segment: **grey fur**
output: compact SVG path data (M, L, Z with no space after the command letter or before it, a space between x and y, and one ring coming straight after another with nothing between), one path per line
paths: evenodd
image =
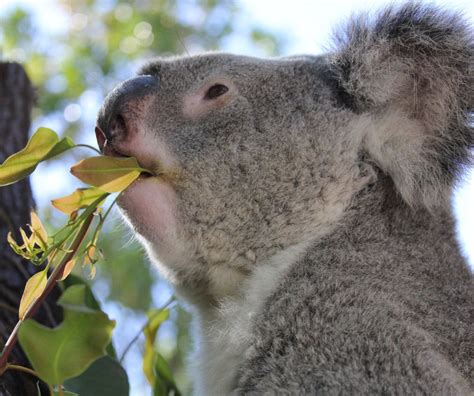
M449 203L450 191L470 158L474 137L469 121L473 105L473 35L467 23L459 15L411 2L402 7L387 9L371 22L366 18L353 19L330 54L317 57L306 56L265 60L219 53L153 60L140 73L159 76L159 89L121 109L129 132L111 143L119 153L136 156L143 165L159 169L160 178L146 179L125 193L119 204L158 267L196 313L197 341L196 393L205 395L248 394L474 394L474 280L457 246ZM217 101L204 100L203 93L214 83L228 84L230 91Z

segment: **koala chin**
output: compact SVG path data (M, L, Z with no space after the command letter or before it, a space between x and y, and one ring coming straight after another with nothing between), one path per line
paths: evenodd
M119 85L106 99L100 111L97 124L101 149L108 155L135 156L143 167L153 170L153 176L140 178L119 198L122 212L145 246L152 260L195 314L196 348L194 362L195 393L201 395L322 394L397 394L474 395L474 281L459 248L450 203L451 192L467 165L471 164L474 135L472 127L474 41L470 24L456 13L413 2L387 8L376 15L355 17L338 34L332 50L325 55L263 59L219 53L151 60L135 77Z

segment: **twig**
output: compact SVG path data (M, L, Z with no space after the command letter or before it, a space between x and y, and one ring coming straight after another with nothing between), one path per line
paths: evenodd
M77 144L73 147L79 147L88 148L94 151L100 155L103 155L99 150L92 146L85 144Z

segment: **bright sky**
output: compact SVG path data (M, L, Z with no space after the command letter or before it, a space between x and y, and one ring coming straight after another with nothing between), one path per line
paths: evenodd
M389 2L381 0L333 0L329 1L299 0L239 0L238 2L243 9L243 15L237 22L238 29L243 32L247 31L250 25L259 26L281 35L284 39L283 55L303 53L321 53L329 43L332 29L353 12L375 10ZM474 259L474 209L472 204L474 200L474 172L455 196L454 203L459 220L459 232L463 247L470 257ZM33 9L44 29L61 31L66 23L55 10L53 0L0 0L0 15L12 5L23 5ZM55 183L47 182L56 178L62 178L64 171L58 167L50 167L41 174L41 172L33 178L33 186L40 205L46 205L51 198L62 195L63 190L55 190ZM474 20L474 0L450 0L440 1L436 0L431 3L463 10L466 16ZM221 50L225 51L256 55L238 33L227 41ZM132 395L142 395L150 393L144 390L144 383L138 382L140 367L139 361L134 364L127 364L127 371L131 371ZM82 102L96 104L93 98L86 97ZM83 109L83 112L91 112L95 114L96 109ZM129 320L128 326L134 323L139 325L140 321ZM113 309L116 313L123 308L117 307L106 307ZM117 315L123 316L132 314L123 312Z

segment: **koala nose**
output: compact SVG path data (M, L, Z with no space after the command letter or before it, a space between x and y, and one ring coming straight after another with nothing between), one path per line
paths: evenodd
M118 137L124 137L127 133L127 119L130 115L136 113L132 107L140 99L158 89L159 85L159 80L157 76L145 75L126 80L115 88L106 98L98 114L96 130L96 135L99 147L102 150L106 141L111 141Z

